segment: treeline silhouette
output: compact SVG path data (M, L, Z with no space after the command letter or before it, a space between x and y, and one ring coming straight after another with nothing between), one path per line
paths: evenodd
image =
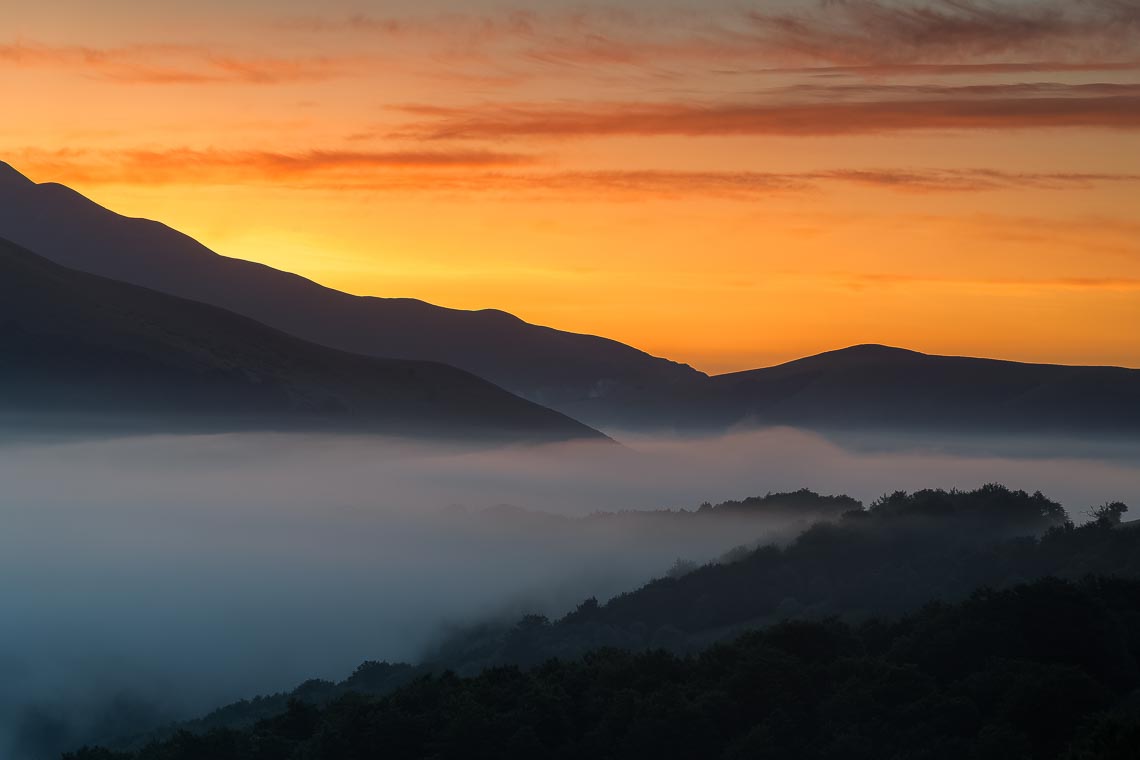
M217 728L242 727L283 712L291 699L322 705L352 692L381 696L419 677L449 669L472 674L493 662L532 662L538 655L524 646L516 653L510 644L493 659L468 654L472 644L503 641L511 629L498 620L489 625L466 628L450 639L452 643L463 642L452 652L434 652L419 664L380 662L364 662L348 679L338 682L312 678L291 691L259 696L225 705L200 718L171 725L157 716L148 704L118 699L108 705L93 732L78 737L46 710L27 715L22 724L25 745L38 756L55 757L60 753L41 748L73 746L83 741L95 741L121 748L135 748L149 739L172 736L177 729L201 733ZM689 509L595 512L581 519L507 506L494 507L492 512L497 519L555 521L568 524L579 521L621 530L638 529L648 542L656 539L659 528L686 529L696 523L714 522L725 516L747 531L750 519L755 519L754 528L775 540L788 541L814 523L839 519L846 511L862 509L862 503L848 496L821 495L807 489L790 492L770 492L765 495L713 504L707 502ZM697 568L695 563L679 561L672 572L682 572ZM528 621L538 620L548 626L546 619L530 617L523 620L519 630L526 630ZM590 643L584 641L579 648L583 653ZM641 642L628 642L631 647L641 647Z
M886 495L867 508L847 497L824 497L804 491L703 507L692 516L743 509L777 510L781 496L828 517L785 545L733 549L721 561L657 580L603 604L591 598L557 622L532 614L510 625L489 624L455 635L418 665L366 663L344 682L309 681L293 692L234 703L192 723L168 728L149 742L114 742L135 751L83 750L68 760L234 758L459 757L634 757L927 758L1109 758L1137 734L1140 597L1140 578L1140 529L1121 522L1127 506L1112 502L1090 511L1088 523L1077 527L1059 504L1041 495L990 485L971 491L930 490Z
M1003 591L981 591L956 604L935 603L895 622L844 623L837 620L784 622L682 658L663 651L635 653L613 649L597 650L576 661L552 660L530 670L506 665L467 679L449 673L423 677L382 698L349 694L321 707L292 699L283 713L245 729L219 729L200 735L184 732L130 754L90 748L65 756L66 760L275 760L294 758L778 758L782 760L841 758L845 760L1001 758L1133 759L1140 736L1140 581L1091 578L1079 583L1049 579Z
M661 648L678 653L692 652L741 631L790 619L820 619L836 615L852 620L909 612L932 600L958 600L980 587L1000 588L1047 576L1075 579L1088 575L1140 577L1140 531L1116 530L1124 504L1104 505L1104 516L1077 528L1061 505L1041 495L989 485L972 491L927 490L886 495L866 509L847 510L838 520L816 524L783 547L773 545L732 550L722 561L652 581L640 589L616 597L605 604L589 598L559 622L532 615L507 628L491 624L463 631L447 640L430 658L467 675L498 664L534 665L552 657L570 658L599 647L610 646L628 649Z
M703 503L698 509L698 513L731 513L768 516L797 515L839 516L851 510L861 510L863 506L861 502L847 495L822 495L805 488L792 492L769 493L764 496L749 497L742 500L730 500L714 505L708 502Z

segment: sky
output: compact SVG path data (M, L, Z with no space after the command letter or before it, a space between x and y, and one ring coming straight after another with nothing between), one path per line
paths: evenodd
M712 373L751 368L860 342L886 343L931 352L1051 362L1140 365L1140 0L824 0L580 3L575 2L216 0L0 1L0 92L7 106L0 124L0 157L37 181L62 181L118 212L162 220L226 255L260 261L352 293L417 298L460 309L500 308L539 324L611 337Z

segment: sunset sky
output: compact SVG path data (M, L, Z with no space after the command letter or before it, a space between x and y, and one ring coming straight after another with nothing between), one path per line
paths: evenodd
M175 3L135 0L2 1L0 158L37 181L62 181L118 212L163 220L226 255L260 261L353 293L417 298L457 308L502 308L529 321L614 338L714 373L749 368L855 343L880 342L934 352L1040 361L1140 366L1140 0L804 0L581 3L571 2L220 0Z

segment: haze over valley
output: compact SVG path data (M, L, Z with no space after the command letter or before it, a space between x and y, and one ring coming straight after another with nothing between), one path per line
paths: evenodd
M0 477L4 481L3 594L10 611L4 626L0 720L13 758L54 720L75 738L105 737L116 708L143 727L195 717L222 703L293 687L308 678L345 679L363 660L419 661L455 627L514 619L525 612L560 617L586 597L607 598L669 572L677 560L706 563L739 546L788 540L819 515L701 514L699 505L809 487L823 494L846 493L867 504L886 491L937 486L969 488L1000 478L1010 486L1044 490L1085 521L1085 508L1111 500L1140 501L1140 447L1059 441L957 442L871 437L847 448L813 433L775 429L726 437L690 439L631 438L625 446L585 442L529 448L437 444L367 436L292 434L163 435L6 442L0 447ZM690 515L664 514L657 510L689 510Z

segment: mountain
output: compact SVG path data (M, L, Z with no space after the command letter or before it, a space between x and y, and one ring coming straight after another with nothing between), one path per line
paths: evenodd
M822 619L837 617L858 620L907 613L931 602L962 599L978 588L1002 588L1045 577L1076 579L1092 575L1140 579L1140 533L1103 518L1075 527L1062 506L1042 495L990 484L971 491L924 490L911 493L896 491L863 508L822 519L789 542L742 546L725 554L719 561L670 573L608 600L588 599L559 621L525 618L513 627L501 622L453 632L430 660L463 675L499 665L537 666L553 657L569 659L601 647L692 652L742 631L788 619Z
M0 240L0 417L5 427L32 426L168 429L334 429L504 440L603 439L599 433L560 414L517 397L469 373L441 364L360 356L309 343L218 308L65 268L10 243Z
M535 326L499 310L465 311L439 307L417 300L351 296L298 276L251 262L220 256L191 238L157 222L119 216L61 184L36 184L0 161L0 235L64 266L227 309L304 339L344 351L382 357L436 361L459 367L538 403L590 419L606 419L605 408L644 388L670 387L706 377L692 368L650 355L613 340Z
M451 672L417 678L384 696L356 693L335 697L341 685L325 684L219 711L215 719L243 711L252 723L198 734L181 731L127 752L88 747L61 755L61 760L216 760L244 758L385 758L389 760L434 760L564 758L687 760L691 758L821 760L1032 758L1036 760L1134 760L1140 736L1140 581L1089 577L1077 583L1048 579L997 591L982 590L954 604L932 604L899 619L856 625L838 620L787 620L745 633L704 652L681 657L659 650L598 649L579 659L559 657L532 668L490 668L466 678ZM257 707L283 702L277 713L257 721ZM370 664L350 680L365 684L377 666ZM390 679L391 668L379 665L379 678Z
M1140 433L1140 370L1111 367L1064 366L933 355L879 345L859 345L762 369L716 376L675 398L673 423L681 429L722 429L760 425L788 425L824 429L920 430L993 432Z
M442 362L469 371L522 396L596 426L705 432L764 425L786 425L829 430L891 430L1031 433L1140 433L1140 371L1109 367L1074 367L931 355L878 345L855 346L767 368L709 377L685 365L654 357L613 340L532 325L499 310L465 311L443 308L415 300L352 296L260 264L220 256L185 235L154 221L121 217L62 185L35 183L0 162L0 235L64 266L227 309L303 339L335 349L371 356Z

